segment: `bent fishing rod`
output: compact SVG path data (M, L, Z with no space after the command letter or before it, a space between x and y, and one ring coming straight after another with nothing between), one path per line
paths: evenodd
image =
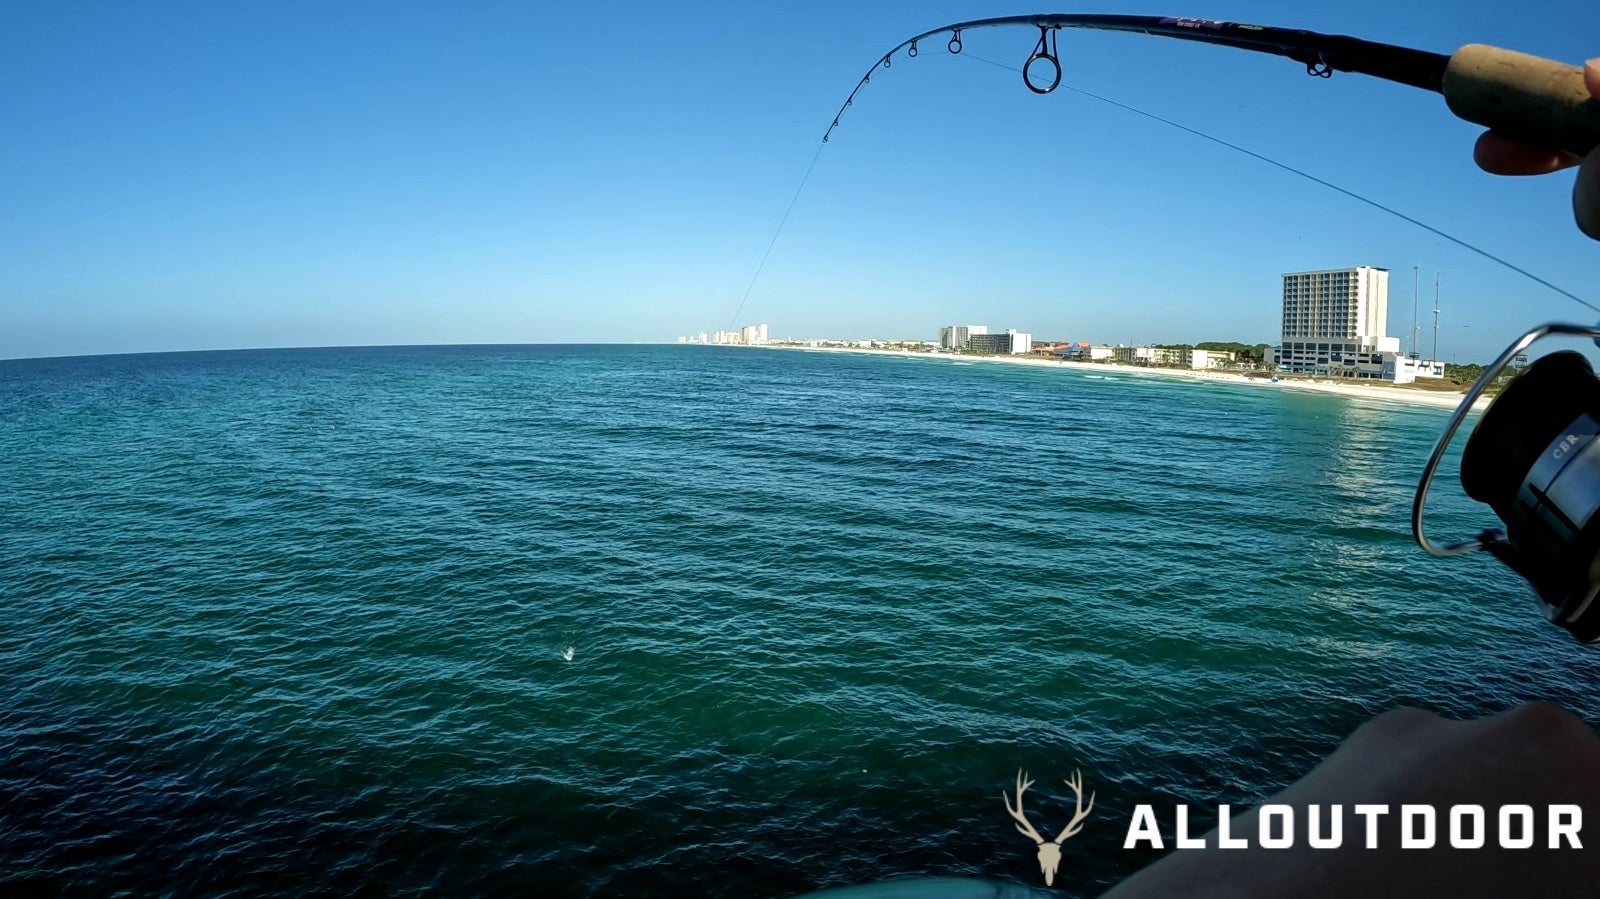
M1501 354L1463 398L1428 460L1412 502L1412 533L1420 547L1442 557L1483 550L1523 577L1532 587L1543 615L1584 643L1600 646L1600 379L1584 356L1567 350L1542 357L1512 381L1484 413L1462 451L1460 479L1467 496L1490 507L1505 527L1484 529L1475 540L1441 545L1429 539L1422 524L1428 488L1455 434L1479 398L1536 341L1549 334L1589 337L1600 345L1600 325L1550 323L1526 332ZM1600 144L1600 102L1591 96L1580 68L1520 52L1474 43L1447 55L1338 35L1201 19L1115 15L1038 14L980 19L929 30L904 41L880 58L857 83L822 138L825 144L878 67L888 68L901 50L916 58L920 43L949 34L944 46L952 55L963 52L962 34L980 28L1026 26L1037 28L1040 36L1021 71L1024 84L1038 95L1054 92L1063 81L1057 37L1063 27L1141 33L1278 55L1304 65L1308 74L1328 79L1336 71L1360 73L1442 94L1451 113L1531 147L1586 157ZM1553 288L1551 284L1427 225L1422 226Z
M1580 68L1535 56L1481 44L1470 44L1448 55L1339 35L1194 18L1085 14L1038 14L977 19L932 29L901 42L877 61L855 86L823 136L824 144L839 126L840 118L879 67L888 68L898 52L916 58L920 43L949 34L945 47L953 55L963 51L963 33L983 28L1029 26L1039 28L1039 39L1023 68L1023 82L1033 92L1045 95L1057 89L1062 77L1057 35L1063 27L1147 34L1283 56L1304 65L1308 74L1328 79L1335 71L1359 73L1443 94L1448 107L1458 118L1490 128L1532 147L1584 156L1600 143L1600 104L1590 97Z

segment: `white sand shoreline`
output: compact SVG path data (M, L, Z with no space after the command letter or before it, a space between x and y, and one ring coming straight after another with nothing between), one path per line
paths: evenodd
M1006 364L1068 369L1118 375L1174 378L1268 389L1280 389L1340 396L1353 400L1453 409L1463 400L1464 392L1428 392L1400 387L1383 387L1333 379L1311 381L1296 379L1249 378L1239 373L1135 366L1112 363L1075 362L1034 357L1002 356L972 356L844 347L816 347L769 345L758 348L818 352L850 353L932 360L953 363ZM1488 405L1488 398L1479 398L1473 409L1480 411Z

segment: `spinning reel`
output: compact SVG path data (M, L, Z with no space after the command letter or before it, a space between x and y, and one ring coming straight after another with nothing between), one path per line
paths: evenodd
M1439 546L1427 537L1423 525L1424 500L1451 440L1479 398L1526 348L1548 334L1600 338L1600 326L1550 323L1526 332L1488 367L1453 414L1422 475L1413 503L1412 532L1419 545L1433 555L1448 556L1479 550L1488 552L1530 582L1545 616L1584 643L1600 643L1600 469L1600 380L1584 355L1567 350L1544 356L1515 377L1485 411L1469 438L1461 457L1460 478L1466 495L1491 507L1505 528L1484 530L1475 540Z

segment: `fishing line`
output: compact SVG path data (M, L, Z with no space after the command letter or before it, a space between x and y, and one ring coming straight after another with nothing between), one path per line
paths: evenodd
M728 329L733 329L742 310L760 276L783 229L820 156L821 151L826 144L825 140L818 147L784 212L763 254L754 274L729 322Z
M1063 83L1058 86L1080 95L1144 117L1230 149L1320 185L1391 215L1442 238L1525 277L1596 312L1600 312L1600 307L1490 252L1386 205L1287 164L1210 134L1115 100ZM964 53L959 56L1021 74L1022 69L970 53Z

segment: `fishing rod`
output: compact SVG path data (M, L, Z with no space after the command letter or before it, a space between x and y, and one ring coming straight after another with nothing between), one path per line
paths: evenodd
M1304 65L1307 74L1328 79L1336 71L1360 73L1442 94L1449 109L1461 119L1496 130L1529 146L1583 156L1600 143L1600 105L1588 95L1580 68L1535 56L1481 44L1469 44L1447 55L1340 35L1195 18L1085 14L1040 14L977 19L932 29L901 42L877 61L856 84L823 136L824 144L839 126L840 118L879 67L889 68L898 52L915 59L921 43L949 33L945 46L952 55L963 52L963 33L983 28L1029 26L1039 28L1039 39L1023 67L1023 82L1033 92L1046 95L1060 86L1062 75L1058 45L1059 30L1069 28L1148 34L1282 56Z
M1460 479L1467 496L1490 507L1506 527L1485 529L1474 540L1440 545L1427 537L1423 522L1428 489L1454 436L1477 400L1534 341L1551 334L1590 337L1600 346L1600 326L1555 323L1537 326L1514 341L1481 376L1454 412L1426 464L1413 499L1412 534L1423 550L1441 557L1483 550L1528 581L1546 618L1586 644L1600 644L1600 379L1583 355L1567 351L1543 357L1514 379L1484 413L1462 452ZM1329 79L1335 71L1359 73L1442 94L1452 114L1531 147L1586 157L1600 142L1600 102L1589 94L1582 68L1485 44L1469 44L1448 55L1339 35L1194 18L1080 14L1038 14L978 19L932 29L901 42L867 69L821 138L825 145L878 67L889 68L898 52L915 59L922 42L948 34L947 52L961 54L963 33L984 28L1025 26L1038 28L1039 38L1020 71L1026 88L1038 94L1052 93L1063 81L1057 37L1063 28L1139 33L1277 55L1304 65L1308 75ZM1424 224L1427 229L1507 265L1504 261Z

